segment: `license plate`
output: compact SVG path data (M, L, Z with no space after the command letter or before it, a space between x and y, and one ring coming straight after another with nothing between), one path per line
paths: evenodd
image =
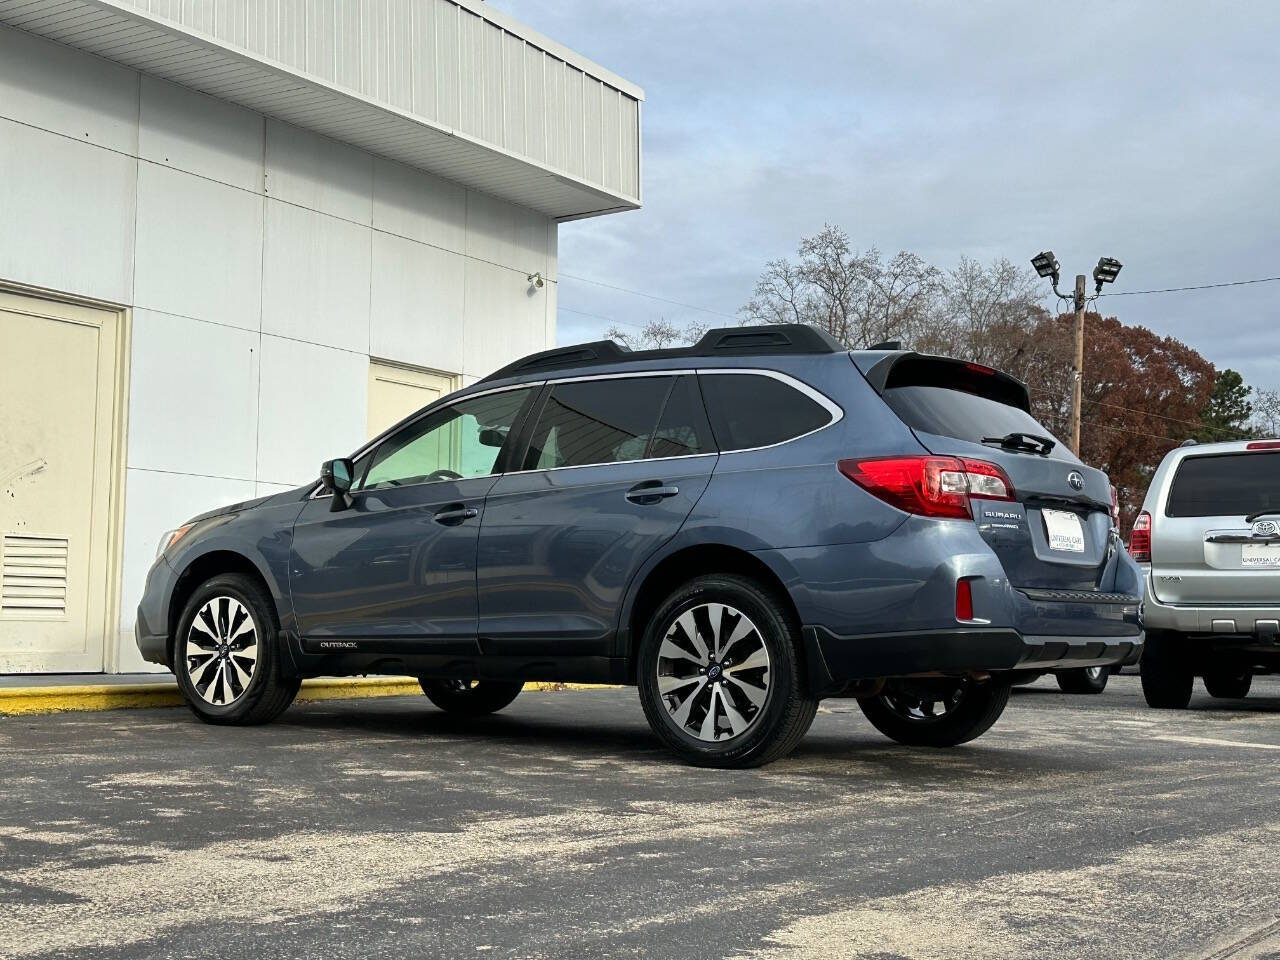
M1241 565L1245 567L1280 567L1280 544L1242 544Z
M1079 516L1073 512L1045 509L1042 512L1050 549L1064 552L1083 553L1085 548L1083 529Z

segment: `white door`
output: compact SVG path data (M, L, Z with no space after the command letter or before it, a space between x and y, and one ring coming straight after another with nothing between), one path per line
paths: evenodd
M102 671L109 609L114 605L116 565L111 562L116 473L113 457L117 411L117 335L121 317L114 312L0 293L0 462L0 673Z
M454 378L447 375L370 360L368 414L368 436L373 437L404 418L456 389Z

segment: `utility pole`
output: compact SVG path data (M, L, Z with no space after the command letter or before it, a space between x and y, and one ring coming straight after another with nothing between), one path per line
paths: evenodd
M1074 368L1072 392L1072 423L1070 445L1073 452L1080 455L1083 368L1085 328L1084 330L1086 297L1085 291L1086 275L1077 275L1075 279L1074 298L1075 317L1074 336Z
M1074 363L1072 389L1071 433L1070 447L1079 457L1081 444L1081 425L1085 310L1088 303L1097 299L1104 284L1114 282L1122 266L1118 260L1106 257L1100 258L1093 272L1096 292L1091 296L1086 294L1086 275L1076 275L1073 294L1069 295L1061 293L1058 288L1060 277L1060 265L1052 251L1044 251L1032 258L1031 263L1039 276L1051 279L1054 294L1061 300L1071 302L1074 309Z

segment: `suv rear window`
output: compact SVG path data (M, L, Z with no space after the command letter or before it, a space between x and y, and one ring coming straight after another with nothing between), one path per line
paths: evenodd
M983 438L1000 437L1016 432L1053 438L1049 431L1024 410L993 399L958 390L932 386L901 386L885 390L882 397L898 417L914 430L981 444ZM1066 449L1059 442L1055 452Z
M768 446L798 437L827 425L832 419L831 413L813 399L781 380L763 374L705 373L698 377L715 438L720 450L726 452Z
M1187 457L1180 465L1174 479L1166 508L1166 516L1175 517L1244 516L1264 511L1280 510L1280 453L1247 452L1243 453Z

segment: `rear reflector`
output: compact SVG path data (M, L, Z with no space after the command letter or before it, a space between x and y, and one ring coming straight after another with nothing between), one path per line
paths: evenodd
M972 517L969 498L1010 501L1014 500L1014 491L1006 474L995 464L979 460L929 456L902 457L842 460L837 463L840 472L871 494L907 512L938 518L968 519Z
M1261 441L1251 442L1246 445L1246 450L1265 450L1280 449L1280 440Z
M1151 562L1151 515L1144 510L1136 517L1131 534L1128 549L1130 554L1135 561L1142 562Z
M971 585L969 579L959 579L956 585L956 593L955 616L958 621L972 621L974 616Z

